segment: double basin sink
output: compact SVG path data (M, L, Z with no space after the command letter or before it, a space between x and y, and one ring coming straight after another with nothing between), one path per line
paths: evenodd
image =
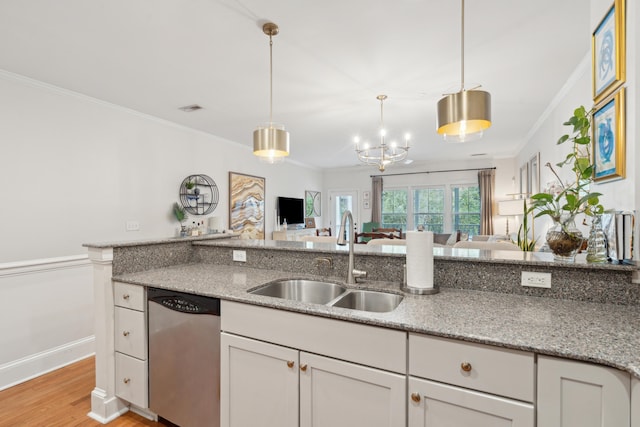
M260 295L305 302L370 312L391 312L402 302L403 296L391 293L363 290L353 290L334 283L302 279L282 279L267 284L248 292L255 295Z

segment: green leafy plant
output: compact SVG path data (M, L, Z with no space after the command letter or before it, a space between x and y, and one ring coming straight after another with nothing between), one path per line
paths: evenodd
M182 206L177 202L175 202L173 206L173 213L176 219L182 224L188 217L186 211L183 206Z
M523 206L524 204L523 212L525 212L522 224L520 226L518 231L517 240L516 244L522 251L529 252L535 251L536 239L534 238L529 239L528 214L528 210L526 200L523 200Z
M558 180L557 184L553 184L543 192L531 196L532 203L527 212L537 211L535 218L547 215L556 222L563 225L563 229L567 226L568 220L563 222L562 218L569 218L572 223L575 216L583 213L589 216L599 215L605 210L599 202L600 193L588 191L593 180L594 166L590 152L591 144L590 129L593 110L587 112L582 105L575 110L573 116L563 124L572 127L572 134L566 134L560 137L556 144L560 145L568 141L573 144L571 152L563 160L555 165L559 167L570 166L576 177L575 182L564 184L550 163L546 163Z

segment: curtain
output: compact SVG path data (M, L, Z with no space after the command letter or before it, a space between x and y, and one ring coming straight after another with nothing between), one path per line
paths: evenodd
M489 235L493 234L493 210L494 198L495 176L495 170L482 170L478 172L478 178L480 198L480 235Z
M372 176L372 194L371 205L372 213L371 222L382 224L381 218L382 212L382 204L383 182L383 178L380 176Z

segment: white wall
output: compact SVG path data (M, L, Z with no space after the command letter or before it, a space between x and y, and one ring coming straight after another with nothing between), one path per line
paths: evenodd
M602 193L601 202L606 209L627 210L637 209L640 213L640 175L635 171L640 161L640 150L636 149L636 143L639 139L638 118L638 109L640 94L638 90L639 72L638 61L638 52L640 48L637 29L640 24L640 13L636 2L627 1L627 50L626 55L627 77L625 85L627 102L626 109L626 179L595 183L592 190ZM583 105L588 109L593 106L591 71L591 52L585 52L585 58L548 108L537 127L532 130L529 140L516 159L516 166L523 165L535 152L540 152L541 178L541 187L544 188L548 182L555 180L550 169L543 166L548 162L554 165L563 159L570 150L569 142L559 146L555 143L562 134L570 133L571 129L562 125L571 115L576 107ZM591 0L591 29L595 29L606 12L612 5L611 0ZM536 219L535 231L538 238L543 240L550 221L547 217ZM560 170L554 167L562 178L570 181L574 179L568 166ZM583 227L584 232L588 232L588 227Z
M5 72L0 71L0 145L0 194L2 198L0 213L0 314L0 387L53 368L90 353L93 318L92 278L82 243L174 236L179 224L172 217L171 206L178 198L178 188L183 179L190 174L205 174L213 178L219 189L219 205L211 215L221 216L228 226L228 171L266 177L266 234L269 239L274 225L275 200L277 196L304 197L304 191L322 189L322 172L288 162L276 165L260 163L248 147ZM85 269L56 268L49 273L51 264L64 265L68 256L84 256ZM139 221L140 231L125 232L125 223L130 220ZM247 139L251 138L253 129L247 129Z
M421 163L408 166L388 168L386 172L381 174L383 178L384 188L391 188L411 185L415 186L420 185L467 184L478 182L477 170L441 173L411 174L415 172L469 169L496 167L495 200L504 200L509 198L508 194L515 191L512 179L515 173L514 159L503 159L493 160L487 159L479 160L465 159L454 161L431 163ZM323 214L325 221L322 225L328 227L330 203L328 197L329 192L334 191L354 190L358 192L359 218L355 221L360 224L371 220L371 209L363 209L362 196L362 191L371 191L371 175L380 175L380 173L374 166L362 166L348 168L337 168L324 171ZM506 223L505 219L494 215L494 233L504 233ZM394 176L395 173L406 173L409 175ZM498 212L495 206L493 212Z

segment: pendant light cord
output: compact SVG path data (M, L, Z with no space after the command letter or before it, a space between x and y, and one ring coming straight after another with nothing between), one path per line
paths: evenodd
M272 79L273 71L272 50L273 44L272 37L272 33L269 34L270 54L270 113L269 122L271 127L273 124L272 114L273 106L273 77Z
M465 0L461 0L461 91L464 91L465 87L464 76L464 47L465 41L464 22Z

